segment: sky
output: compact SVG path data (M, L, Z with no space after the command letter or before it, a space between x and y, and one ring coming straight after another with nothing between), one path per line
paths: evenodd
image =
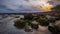
M39 5L39 3L41 0L0 0L0 13L17 13L30 12L41 12L43 11L35 6L38 5ZM60 0L51 0L49 3L53 5L57 5L60 4ZM44 1L45 1L47 0L42 0ZM40 4L40 5L41 5L42 4Z

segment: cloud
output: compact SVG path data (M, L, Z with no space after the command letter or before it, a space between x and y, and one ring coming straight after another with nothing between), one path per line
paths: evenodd
M60 5L60 0L51 0L53 3L53 5Z
M24 8L26 6L32 6L29 2L28 0L4 0L2 4L6 6L8 8L13 9L17 9L22 5L23 6L24 4Z
M41 4L39 2L42 0L0 0L0 11L1 9L0 13L1 11L5 12L3 11L8 12L24 12L31 11L29 12L34 11L42 11L34 6ZM57 5L59 2L58 1L54 1ZM58 3L56 3L56 2L57 2Z
M1 1L2 3L0 5L0 11L1 9L0 13L1 11L8 12L20 12L33 11L38 11L40 10L33 6L32 5L29 0L3 0Z

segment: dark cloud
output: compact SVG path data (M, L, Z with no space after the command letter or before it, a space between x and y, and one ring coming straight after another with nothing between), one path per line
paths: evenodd
M33 6L29 2L32 2L33 5L35 5L35 3L32 2L32 0L31 1L30 0L0 0L0 12L8 12L9 13L9 12L29 12L30 11L31 12L31 11L42 11L34 6ZM60 4L60 1L59 0L52 0L52 1L48 2L52 4ZM34 2L35 0L33 0ZM36 3L37 4L37 3Z
M1 5L0 3L0 9L6 9L6 6L5 5Z
M29 3L26 3L29 2L29 0L0 0L0 12L26 12L26 11L37 11L38 9L33 6L31 6ZM26 2L26 1L28 1ZM21 3L22 2L22 3Z
M24 0L28 2L30 1L28 0Z

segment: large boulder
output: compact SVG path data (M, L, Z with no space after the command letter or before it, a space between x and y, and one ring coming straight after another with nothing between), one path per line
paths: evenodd
M49 24L49 23L46 17L42 17L40 16L38 20L37 20L41 26L48 26Z
M25 27L25 23L24 20L16 19L18 20L14 21L14 26L18 28L22 28L21 29Z
M48 27L48 30L54 34L60 34L60 21L56 21L55 23L51 23Z
M31 27L32 29L36 29L37 31L38 27L39 29L38 22L34 20L33 22L32 20Z

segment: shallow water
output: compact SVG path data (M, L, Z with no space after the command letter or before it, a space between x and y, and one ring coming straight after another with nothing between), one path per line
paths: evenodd
M14 20L17 18L12 17L8 17L6 18L5 18L1 20L0 21L1 22L0 25L0 34L50 34L52 33L48 31L50 30L46 29L49 27L42 27L40 25L38 31L33 30L33 32L25 32L24 29L18 29L15 27L14 27L13 23L14 25Z

